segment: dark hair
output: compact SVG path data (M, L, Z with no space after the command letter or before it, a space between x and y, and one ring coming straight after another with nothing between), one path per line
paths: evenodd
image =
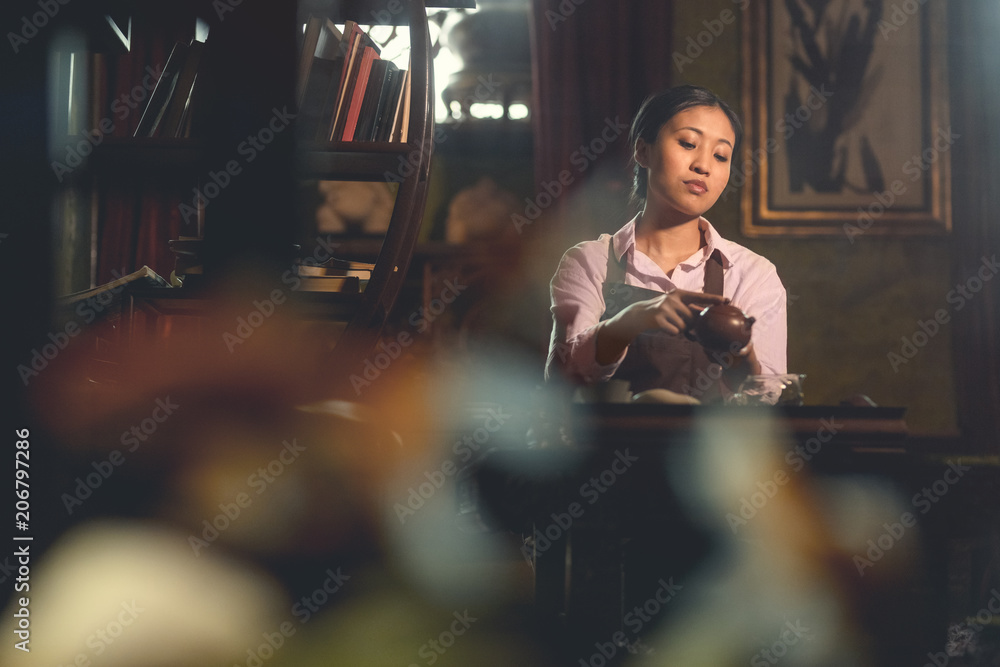
M677 114L690 108L702 106L717 108L725 113L731 124L735 135L733 150L734 160L738 153L742 140L743 128L738 116L723 100L706 88L690 85L682 85L649 96L641 105L633 120L629 136L634 177L631 198L633 202L640 204L644 202L647 194L647 174L645 169L635 162L635 150L638 139L642 138L648 144L653 144L662 126Z

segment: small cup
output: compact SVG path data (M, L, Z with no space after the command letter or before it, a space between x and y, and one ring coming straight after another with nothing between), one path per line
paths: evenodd
M735 405L803 405L804 399L802 387L806 374L763 374L748 376L740 385L737 391L728 402Z

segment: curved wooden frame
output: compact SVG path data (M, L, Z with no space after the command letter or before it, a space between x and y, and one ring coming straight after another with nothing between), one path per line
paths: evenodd
M414 170L400 182L390 223L369 282L364 292L357 312L351 320L334 350L333 371L339 379L349 380L351 376L360 373L367 356L374 348L401 290L416 245L425 206L433 144L433 108L431 102L433 79L429 32L425 3L415 0L409 3L410 16L409 25L411 44L411 102L407 144L410 148L406 160Z

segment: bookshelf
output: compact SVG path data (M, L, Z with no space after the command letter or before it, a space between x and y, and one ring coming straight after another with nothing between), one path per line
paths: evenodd
M314 143L301 146L295 156L295 172L303 178L321 178L329 180L382 180L386 172L392 173L399 167L399 156L408 156L413 150L422 151L421 146L412 142L329 142L325 144ZM134 138L107 137L91 158L91 167L105 174L117 174L141 172L169 172L180 174L196 169L203 161L207 146L196 140L169 138Z
M102 178L202 185L207 174L232 156L233 138L262 123L268 111L293 100L297 56L294 30L305 14L328 17L340 23L347 17L367 25L378 19L406 27L410 37L411 83L407 142L300 142L289 131L262 154L260 159L204 210L206 274L223 273L237 260L259 256L272 270L290 267L292 238L281 218L291 219L295 179L379 181L391 174L398 187L389 226L377 252L371 277L363 292L356 294L303 292L293 295L310 317L346 323L329 359L317 361L331 377L348 378L374 347L401 291L417 241L426 199L432 153L434 89L427 7L475 7L474 0L392 0L377 7L375 3L330 0L298 3L265 3L261 6L245 3L211 27L205 58L213 82L220 84L214 115L193 139L107 137L91 156L87 169ZM193 314L209 306L199 289L185 288L136 289L125 301L126 342L135 334L127 324L140 311L148 317ZM273 38L268 58L260 57L260 40ZM400 171L401 157L411 167Z

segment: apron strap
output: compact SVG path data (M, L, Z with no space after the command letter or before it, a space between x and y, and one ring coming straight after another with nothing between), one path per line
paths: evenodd
M625 283L625 255L623 254L621 260L615 257L613 238L612 236L609 240L608 257L606 283Z
M705 272L704 293L722 296L723 292L724 283L722 259L719 249L715 249L706 262Z

